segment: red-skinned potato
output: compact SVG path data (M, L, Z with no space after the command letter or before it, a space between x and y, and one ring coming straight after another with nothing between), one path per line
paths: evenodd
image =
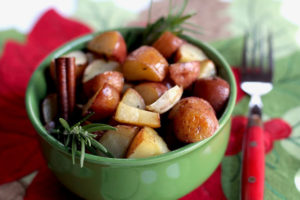
M184 62L197 61L201 61L207 59L207 57L203 51L199 48L189 43L184 43L184 44L180 46L180 47L176 52L174 57L174 61L177 62Z
M169 89L165 86L165 85L161 83L151 82L144 82L146 83L142 83L134 87L135 90L142 96L144 100L146 105L152 104L154 102L165 92Z
M108 84L116 89L119 93L122 91L124 83L124 79L122 73L115 71L108 71L94 77L94 78L88 81L83 84L83 89L86 96L89 97L93 96L98 90L98 89L103 87L104 84Z
M167 73L168 69L168 63L164 57L154 48L149 46L142 46L137 49L131 53L129 55L122 66L122 71L124 76L126 80L132 81L145 80L151 81L160 82L164 79Z
M93 111L94 113L95 114L91 116L90 120L93 121L101 120L106 118L112 116L117 107L120 100L120 96L119 91L118 91L112 86L106 83L107 84L104 84L102 88L99 88L99 89L93 97L84 105L83 110L83 115L89 114L87 113Z
M214 78L210 78L200 79L196 81L193 90L193 96L199 97L204 99L208 101L212 106L214 109L216 113L220 113L223 109L228 99L230 91L230 87L228 83L226 81L219 77L212 77Z
M176 135L177 139L185 143L197 142L207 138L213 135L217 129L219 125L213 109L209 103L203 99L196 97L188 97L179 101L177 105L173 108L169 114L169 118L173 119L174 134Z
M167 59L171 57L172 55L184 42L183 40L176 36L172 33L168 31L166 31L151 45L156 49Z
M119 32L115 31L107 31L95 37L88 43L87 48L91 51L107 58L110 60L114 60L123 63L127 55L127 47L122 35Z
M177 63L170 65L169 69L170 77L175 83L175 84L183 87L184 89L188 87L198 78L200 70L200 62L196 61L191 61L193 62Z

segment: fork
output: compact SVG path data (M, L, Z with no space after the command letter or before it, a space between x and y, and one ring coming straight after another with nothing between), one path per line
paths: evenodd
M266 94L272 90L273 63L272 40L272 35L268 33L266 44L268 53L267 58L267 66L264 70L264 61L265 57L263 49L263 40L257 38L256 32L254 33L252 49L248 47L249 39L249 35L248 32L245 36L242 56L241 77L241 89L249 95L250 95L249 109L248 124L246 132L243 138L242 172L241 177L241 200L262 200L264 193L265 156L264 151L264 135L261 117L263 104L261 98L261 96ZM252 55L249 57L249 50Z

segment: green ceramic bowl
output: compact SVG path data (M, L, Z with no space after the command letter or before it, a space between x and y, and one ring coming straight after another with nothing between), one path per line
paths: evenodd
M50 65L51 60L70 51L81 49L85 47L87 42L92 39L94 35L99 33L94 33L79 38L66 44L53 52L41 63L32 76L27 89L26 98L26 104L28 115L34 127L38 133L43 154L50 168L61 183L74 193L86 199L129 199L133 200L150 199L176 199L185 195L203 183L213 172L222 160L229 138L231 119L236 97L236 86L234 77L229 66L218 52L208 45L195 39L185 36L181 36L186 40L200 47L217 66L219 75L229 82L231 91L230 97L225 111L219 121L220 126L215 135L210 138L197 143L190 144L171 152L158 156L142 159L119 159L102 157L88 154L87 153L83 169L77 164L73 166L70 152L59 142L53 137L47 133L41 121L40 105L42 100L46 95L47 87L45 73L46 68ZM124 28L117 30L122 33L127 43L131 42L133 37L143 29L139 28ZM75 162L79 163L79 157L78 155Z

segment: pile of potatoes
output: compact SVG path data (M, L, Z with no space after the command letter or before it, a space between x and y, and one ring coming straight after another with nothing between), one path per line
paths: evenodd
M116 31L108 31L95 36L87 45L86 50L80 51L75 51L68 53L63 57L76 57L77 97L83 105L81 111L83 117L90 112L96 113L88 120L92 122L108 123L116 127L116 130L110 130L101 134L99 140L116 158L143 158L157 155L168 152L175 143L185 144L200 141L213 135L219 126L217 116L221 115L227 102L230 91L228 83L217 75L215 64L208 58L201 49L176 36L170 32L165 32L150 46L142 46L128 53L125 41L121 34ZM55 79L55 68L52 62L50 66L51 77Z

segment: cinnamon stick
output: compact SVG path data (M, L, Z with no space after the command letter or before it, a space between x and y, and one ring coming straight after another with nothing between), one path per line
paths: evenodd
M62 57L55 59L55 67L57 84L58 96L58 101L59 115L66 120L69 120L72 115L75 105L75 100L76 78L76 71L75 58L73 57Z
M68 101L67 82L67 72L66 74L67 68L65 58L59 58L55 59L56 76L58 93L58 103L59 115L66 120L68 120Z

